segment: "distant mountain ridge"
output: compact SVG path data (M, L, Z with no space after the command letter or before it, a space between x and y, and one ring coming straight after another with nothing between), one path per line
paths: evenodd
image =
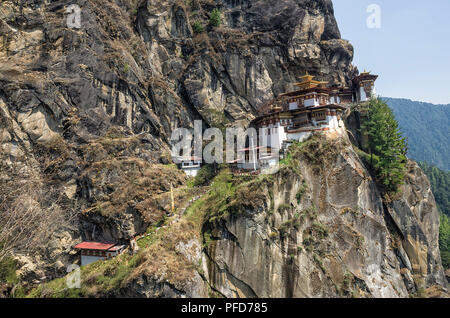
M437 105L429 103L414 101L406 99L392 98L382 97L393 111L401 129L404 135L408 140L408 156L416 161L425 162L436 166L441 169L448 171L450 170L450 105Z

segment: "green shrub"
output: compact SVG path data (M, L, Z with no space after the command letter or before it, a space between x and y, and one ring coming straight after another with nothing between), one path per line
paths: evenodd
M303 245L307 251L311 252L314 248L315 241L310 237L306 237L303 241Z
M194 186L201 186L205 185L211 181L215 176L215 168L213 165L208 164L204 165L203 165L195 178L194 182Z
M441 170L435 166L423 162L418 164L429 179L434 196L439 209L448 216L450 216L450 171L445 171Z
M442 264L446 269L450 268L450 218L446 215L441 213L440 220L439 245L441 253Z
M303 180L301 188L299 190L296 195L297 203L300 204L303 196L306 192L307 189L306 180Z
M326 274L327 271L323 263L323 262L322 258L318 255L314 253L313 256L313 258L314 260L323 272L324 273Z
M16 275L17 263L14 259L10 257L7 257L0 261L0 283L7 283L14 284L18 282L18 278Z
M212 11L210 18L210 20L209 22L211 26L216 27L220 26L221 22L221 15L220 11L216 8Z
M194 32L198 34L199 33L200 33L204 32L204 28L199 20L196 20L194 23L193 28Z
M312 230L316 233L317 236L322 239L328 236L328 230L325 225L322 224L317 222L314 222L312 226Z

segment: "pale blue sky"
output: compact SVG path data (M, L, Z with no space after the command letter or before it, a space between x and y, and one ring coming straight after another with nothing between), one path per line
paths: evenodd
M362 71L366 69L380 75L376 85L377 94L382 96L404 98L440 104L450 104L450 0L444 0L333 0L336 18L343 38L350 41L353 45L355 50L354 64ZM367 27L367 19L370 14L366 12L369 4L378 4L381 9L381 29L371 29Z

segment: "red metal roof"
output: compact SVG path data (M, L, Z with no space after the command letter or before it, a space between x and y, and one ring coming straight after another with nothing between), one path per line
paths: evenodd
M107 250L113 247L115 244L108 243L92 242L83 242L78 244L73 248L77 249L81 249L100 250Z

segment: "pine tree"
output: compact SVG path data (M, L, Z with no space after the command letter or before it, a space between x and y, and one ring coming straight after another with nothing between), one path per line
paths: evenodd
M436 200L436 202L440 211L450 217L450 172L441 170L436 167L423 162L419 164L423 171L427 176L430 182L432 190Z
M450 218L444 214L441 214L440 219L439 243L439 245L441 253L441 257L443 266L447 269L450 268Z
M220 11L216 8L212 11L210 19L210 25L214 27L216 27L220 26L221 22L221 15Z
M406 141L402 136L394 116L387 104L378 99L372 99L368 104L367 117L362 127L368 138L368 146L371 158L371 165L377 173L379 179L385 187L388 192L394 193L398 191L399 187L403 182L405 172L406 156Z

